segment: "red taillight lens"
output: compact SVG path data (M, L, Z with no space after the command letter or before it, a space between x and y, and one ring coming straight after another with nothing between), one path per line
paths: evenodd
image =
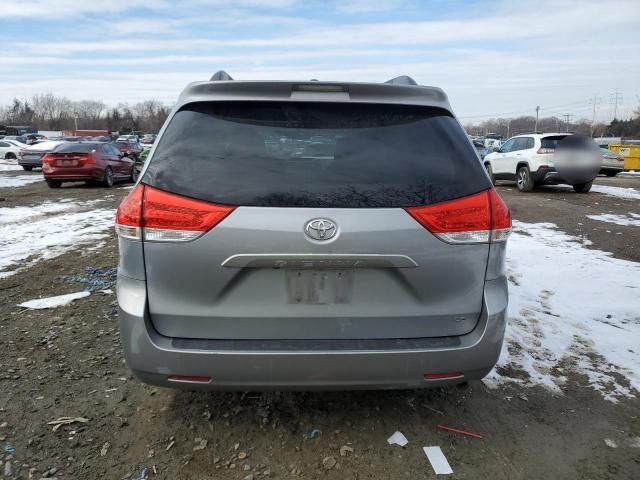
M489 191L489 200L491 208L491 241L493 242L506 241L511 233L512 221L510 210L504 201L494 188Z
M116 215L116 231L119 236L130 239L139 240L142 238L142 202L144 194L144 185L138 184L121 203L118 208Z
M174 375L173 375L169 375L168 380L176 382L197 383L208 383L211 381L211 377L199 376Z
M95 164L96 160L93 154L89 153L89 154L80 155L78 159L80 165L84 165Z
M118 233L125 238L138 239L143 238L148 241L169 241L176 242L193 240L211 229L232 212L234 208L192 199L169 193L139 184L123 201L118 210L116 217L116 223L118 227Z
M619 162L624 162L625 160L625 158L621 156L618 156L617 159Z
M414 207L405 209L411 216L428 230L442 240L449 243L487 243L491 241L505 241L510 233L511 221L509 209L494 188L474 195L423 207Z
M42 159L42 162L43 166L52 164L54 160L53 157L46 153Z

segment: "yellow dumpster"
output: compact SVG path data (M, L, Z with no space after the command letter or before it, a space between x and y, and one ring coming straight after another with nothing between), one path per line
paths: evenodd
M608 149L620 156L625 157L624 166L625 170L640 170L640 145L622 144L609 144Z

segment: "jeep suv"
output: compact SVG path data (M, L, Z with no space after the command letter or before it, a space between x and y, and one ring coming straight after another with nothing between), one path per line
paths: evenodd
M116 221L120 254L117 288L121 337L127 363L137 377L147 383L178 388L224 390L406 388L440 386L484 377L497 362L503 339L508 294L503 262L511 223L509 210L492 186L469 140L454 115L442 89L418 86L406 76L383 84L361 83L265 81L233 81L225 73L220 80L192 83L184 90L161 131L136 186L119 206Z
M515 180L518 190L522 192L530 192L538 185L567 183L572 185L575 191L579 193L587 193L591 188L593 179L597 176L601 162L601 154L597 152L593 162L587 160L584 165L568 165L562 168L558 164L558 154L557 149L580 154L594 152L597 146L593 141L585 137L568 133L548 133L546 134L531 134L519 135L511 138L494 151L483 158L484 165L493 183L497 180Z

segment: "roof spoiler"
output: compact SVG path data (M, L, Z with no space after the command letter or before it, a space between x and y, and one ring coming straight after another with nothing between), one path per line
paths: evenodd
M409 76L405 75L401 75L401 76L396 77L386 81L385 84L398 85L410 85L417 86L418 84L414 79Z
M234 79L226 72L227 71L222 70L220 70L215 73L210 79L210 81L230 81Z
M402 76L395 77L384 82L385 84L398 85L408 85L417 86L418 84L412 77L405 75L400 75ZM220 70L215 73L210 79L210 81L232 81L233 79L226 71ZM311 79L312 82L317 82L317 79Z

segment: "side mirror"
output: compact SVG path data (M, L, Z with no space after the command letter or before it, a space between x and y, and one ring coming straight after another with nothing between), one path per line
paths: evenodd
M499 147L494 147L492 150L492 151L497 153L501 152L501 148Z

